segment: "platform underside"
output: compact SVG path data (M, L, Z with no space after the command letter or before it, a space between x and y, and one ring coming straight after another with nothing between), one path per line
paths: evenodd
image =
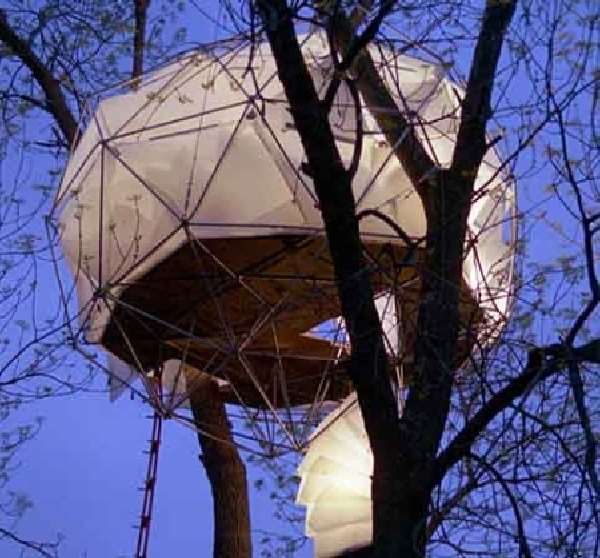
M344 398L352 389L345 370L349 355L349 349L339 317L341 313L330 255L323 236L295 235L265 237L190 240L170 256L120 292L102 340L104 346L127 363L150 369L169 359L180 359L198 370L228 381L223 393L229 402L255 408L288 407ZM367 242L363 248L375 294L392 293L390 304L394 305L400 344L388 343L392 376L410 380L420 284L418 252L409 264L406 260L406 248L398 244ZM464 326L458 361L463 361L473 346L464 330L476 328L481 311L464 284L461 295L461 312Z

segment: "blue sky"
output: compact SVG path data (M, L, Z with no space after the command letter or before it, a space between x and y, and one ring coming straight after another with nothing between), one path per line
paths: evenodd
M18 457L20 467L13 477L11 489L22 491L33 499L34 505L19 524L19 533L25 537L50 540L60 533L65 536L59 556L67 558L117 558L133 556L138 532L132 527L137 523L142 502L142 493L138 490L145 477L147 458L142 452L146 449L151 426L149 409L141 402L125 396L111 404L104 393L83 393L75 396L41 401L24 408L12 418L29 420L34 415L44 417L43 428L35 439L24 446ZM212 548L212 499L204 471L198 459L199 450L195 433L185 427L166 421L164 425L163 444L160 453L156 501L150 545L150 556L209 556ZM275 520L268 486L262 491L251 490L252 529L290 533L289 527ZM0 556L19 556L17 547L0 540ZM263 470L249 466L249 485L266 475ZM312 556L308 545L296 555L300 558ZM256 543L254 555L258 556L262 548ZM255 542L261 539L255 532Z

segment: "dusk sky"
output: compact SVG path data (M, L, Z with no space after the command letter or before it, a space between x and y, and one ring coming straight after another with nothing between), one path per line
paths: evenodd
M146 449L151 426L148 407L126 395L111 405L106 394L79 394L75 396L37 402L23 409L21 416L28 420L32 415L44 417L43 427L36 439L25 445L19 455L20 466L11 485L12 489L25 492L33 501L34 505L19 524L19 532L24 538L53 540L58 532L65 536L59 556L67 558L121 558L133 556L137 539L137 525L142 503L142 493L138 490L145 477L147 458L142 452ZM150 556L210 556L212 552L212 499L204 471L198 459L198 443L194 432L184 426L166 421L163 432L163 446L160 453L157 492L150 547ZM251 499L252 527L255 531L254 555L260 555L258 530L293 533L292 529L273 518L273 508L267 486L262 492L250 489ZM20 549L8 542L0 542L0 556L10 558L19 556ZM249 486L256 479L266 477L262 470L249 468ZM296 555L300 558L311 557L310 543Z

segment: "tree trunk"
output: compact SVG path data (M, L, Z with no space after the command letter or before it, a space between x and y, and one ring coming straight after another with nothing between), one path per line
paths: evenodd
M213 498L214 522L214 537L213 558L251 558L251 543L248 495L245 466L234 443L223 400L216 383L209 379L203 379L199 384L196 376L191 384L196 386L190 395L190 402L195 422L199 430L198 437L202 453L200 459L206 471L211 487Z
M364 261L352 187L352 176L344 167L325 113L322 107L299 48L293 25L291 13L284 0L258 2L278 71L278 75L286 93L294 121L308 160L308 166L319 201L338 286L338 293L352 348L348 371L355 387L374 458L374 525L383 527L387 533L397 533L397 521L388 522L386 518L397 519L397 491L391 490L390 482L397 486L398 470L408 470L408 463L399 463L404 460L396 399L389 379L387 359L369 275ZM376 529L376 547L380 546L377 536L381 531ZM386 537L386 541L398 538L395 536Z
M398 461L398 467L393 478L387 479L375 470L373 485L374 515L374 539L377 545L375 557L401 556L408 558L420 558L425 555L426 541L426 524L431 494L435 484L432 469L442 436L449 408L460 319L459 302L465 232L472 185L449 170L441 170L430 182L431 189L427 214L427 232L426 255L422 271L422 284L415 357L416 369L401 420L405 458Z
M430 499L435 483L434 467L448 412L453 381L453 366L460 320L459 299L466 225L476 173L485 151L485 127L488 116L493 79L504 33L514 11L514 2L488 2L473 64L453 164L450 169L439 169L434 166L399 111L379 122L391 145L400 145L396 154L422 199L427 221L426 256L421 272L422 286L418 320L419 335L415 351L415 373L402 418L398 417L397 408L389 381L385 351L369 278L365 268L351 184L352 176L343 166L328 120L326 109L319 99L301 53L295 33L292 11L285 0L260 0L257 4L298 133L302 142L320 206L338 284L338 292L352 347L349 372L357 393L374 459L372 487L373 509L373 556L377 558L420 558L424 556L426 545L425 535ZM355 68L360 90L368 105L395 104L389 95L381 95L383 82L371 83L367 66ZM408 143L394 140L410 131Z

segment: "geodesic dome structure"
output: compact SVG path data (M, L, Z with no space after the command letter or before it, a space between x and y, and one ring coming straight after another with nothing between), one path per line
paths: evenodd
M114 397L138 377L162 369L163 393L172 408L184 402L197 376L207 374L218 380L226 399L246 409L262 409L274 415L301 408L314 417L315 404L343 399L351 392L344 370L351 348L346 339L331 261L316 196L310 178L302 172L303 152L268 45L250 45L235 39L195 51L98 100L67 165L54 208L63 251L75 279L81 328L87 340L108 350L111 391ZM468 328L484 336L500 327L508 307L513 258L506 223L515 204L512 188L498 171L498 159L491 149L478 173L476 196L469 220L471 238L464 268L460 310L464 321L459 358L465 359L475 341ZM381 220L370 217L361 220L361 234L395 380L401 382L410 372L420 283L418 250L408 263L406 244ZM459 107L457 90L440 67L382 49L372 54L391 90L419 123L418 129L435 160L446 166L451 159ZM353 186L357 210L377 209L417 240L425 235L425 217L417 195L366 107L360 107L364 130L362 154ZM356 138L354 103L342 84L329 116L341 154L349 163ZM302 37L302 50L317 88L322 92L333 75L325 37L317 33Z

